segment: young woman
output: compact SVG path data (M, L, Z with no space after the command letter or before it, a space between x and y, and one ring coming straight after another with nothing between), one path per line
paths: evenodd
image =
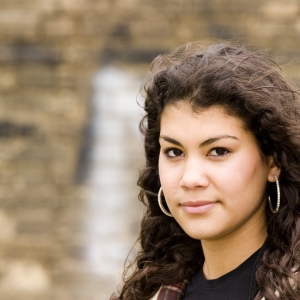
M222 44L204 48L194 44L190 44L170 54L157 57L152 64L152 77L146 85L145 116L141 123L141 128L145 138L146 166L140 175L139 184L141 188L140 199L148 207L141 225L140 241L141 249L118 297L113 295L112 299L139 300L153 299L164 300L220 300L250 300L300 299L300 102L298 93L282 78L274 63L261 54L241 48Z

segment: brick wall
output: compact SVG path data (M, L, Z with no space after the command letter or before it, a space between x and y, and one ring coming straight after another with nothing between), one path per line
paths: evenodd
M68 212L80 210L85 201L80 197L81 185L76 184L84 138L83 133L90 116L91 78L95 71L107 64L124 63L145 65L157 54L187 41L199 40L205 43L209 40L232 39L269 51L277 62L285 65L284 69L289 77L296 81L300 79L299 67L300 3L292 0L240 1L228 0L38 0L0 0L0 222L1 226L0 237L0 298L19 286L21 292L27 291L30 299L53 286L59 277L60 263L69 259L70 253L66 250L69 239L76 227L75 217L70 219ZM28 274L28 282L22 282Z

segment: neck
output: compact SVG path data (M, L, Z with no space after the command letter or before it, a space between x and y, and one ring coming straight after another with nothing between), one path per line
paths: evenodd
M213 240L203 240L201 241L204 254L205 260L203 267L203 271L204 275L207 279L215 279L235 269L248 258L256 251L262 246L267 236L266 226L264 226L254 231L252 227L241 236L237 234L233 235L228 235L219 239Z

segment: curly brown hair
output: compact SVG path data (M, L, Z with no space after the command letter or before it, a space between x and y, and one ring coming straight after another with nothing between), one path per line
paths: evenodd
M190 43L169 54L159 56L153 61L151 77L145 86L146 94L144 108L146 113L141 123L140 127L145 139L146 166L141 172L138 183L141 188L139 199L146 205L147 209L142 221L139 240L141 249L132 265L134 269L128 276L125 269L123 287L118 297L114 295L111 299L145 300L151 298L162 284L173 284L191 278L203 263L204 259L201 243L188 236L173 218L169 218L162 213L157 202L157 196L160 186L160 180L158 172L160 117L165 107L178 101L188 101L192 109L207 108L215 105L223 107L229 115L237 117L243 121L246 128L254 133L262 152L266 156L273 156L276 164L280 168L281 204L279 212L274 214L266 207L268 240L267 246L256 273L259 291L254 299L278 299L275 292L279 293L280 299L300 299L299 293L300 283L299 273L300 263L300 103L298 92L281 76L278 66L263 53L227 44L219 44L204 48L197 44ZM274 183L268 183L267 192L274 197Z

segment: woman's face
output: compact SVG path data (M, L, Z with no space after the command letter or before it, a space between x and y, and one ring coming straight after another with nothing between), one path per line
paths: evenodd
M280 170L275 166L272 158L263 157L253 134L243 128L243 124L240 119L230 116L220 107L214 106L203 110L198 113L192 112L188 104L183 101L176 105L170 105L165 108L162 114L161 121L160 141L161 149L159 159L159 175L164 195L169 209L176 220L186 233L193 238L201 240L215 240L229 235L242 233L264 227L266 223L265 214L266 200L265 189L268 181L275 182L274 175L279 175Z

